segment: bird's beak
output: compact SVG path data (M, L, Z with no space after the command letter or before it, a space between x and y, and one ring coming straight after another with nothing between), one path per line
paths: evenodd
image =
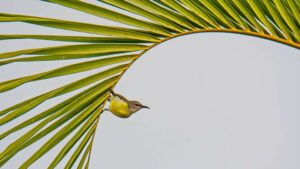
M150 109L148 106L144 105L143 105L140 107Z

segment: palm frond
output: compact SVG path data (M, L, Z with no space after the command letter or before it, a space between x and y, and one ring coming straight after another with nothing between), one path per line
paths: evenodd
M20 22L45 27L89 34L80 36L29 34L0 34L0 40L27 39L67 42L72 42L77 44L26 49L0 53L0 66L4 66L18 62L39 62L82 59L92 59L87 61L60 67L55 69L6 81L0 82L0 93L12 90L27 83L95 70L99 68L103 68L98 72L81 79L49 91L4 109L0 111L0 125L9 128L1 134L0 139L3 140L18 131L22 131L27 127L32 127L0 153L0 166L2 166L22 150L30 146L51 133L55 134L25 161L20 168L27 168L61 142L67 140L55 159L50 164L49 168L55 168L70 153L70 157L67 161L66 168L72 168L79 159L78 168L87 168L97 125L104 106L109 95L109 90L113 88L132 63L151 48L167 40L180 36L193 33L210 32L223 32L236 33L260 37L285 44L300 49L300 2L296 0L215 0L108 0L99 0L98 4L77 0L44 0L46 5L50 3L69 8L87 14L107 19L130 27L120 27L79 22L52 18L14 14L0 13L0 22L6 23L11 22ZM28 118L18 124L11 126L19 117L30 114L31 110L50 99L72 92L81 90L85 89L70 98L64 100L52 107ZM130 17L127 13L131 13Z

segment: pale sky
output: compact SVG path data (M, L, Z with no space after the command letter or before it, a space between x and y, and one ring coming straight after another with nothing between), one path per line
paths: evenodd
M109 113L102 114L95 140L90 165L90 169L180 169L184 168L195 169L296 169L300 168L300 122L300 75L300 50L266 40L242 35L219 33L201 33L176 38L159 45L149 51L128 70L114 90L132 99L137 99L152 108L148 110L142 110L128 119L120 119ZM106 20L47 3L36 0L1 0L0 5L0 12L27 14L63 18L79 21L118 25ZM0 109L4 108L25 99L99 71L99 69L77 75L73 75L43 82L36 82L19 87L15 90L0 94ZM67 64L84 61L77 60L72 62L24 63L12 64L0 67L0 81L6 80L59 67ZM0 34L19 33L33 33L38 34L47 33L72 34L71 32L49 29L17 23L2 24L0 26ZM64 43L29 40L15 41L0 41L0 53L19 49L62 44ZM40 143L23 151L5 165L3 169L15 169L42 144ZM46 168L62 145L62 143L48 154L32 165L31 169L41 169ZM70 94L62 97L50 100L31 112L36 113L56 103ZM23 133L19 132L1 141L0 152L12 141ZM2 132L10 127L6 125L0 131ZM63 168L60 164L57 168Z

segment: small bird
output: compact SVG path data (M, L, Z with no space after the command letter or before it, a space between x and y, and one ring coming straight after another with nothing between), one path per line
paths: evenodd
M111 90L111 96L109 99L110 103L109 108L108 110L118 117L123 118L127 118L129 117L136 112L143 108L145 108L149 109L149 107L142 104L138 101L132 101L127 99L123 96L119 94L118 94Z

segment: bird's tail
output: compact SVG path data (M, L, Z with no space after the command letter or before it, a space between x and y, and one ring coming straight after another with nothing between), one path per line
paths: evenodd
M116 96L116 93L112 90L114 89L110 89L110 93L114 96Z

